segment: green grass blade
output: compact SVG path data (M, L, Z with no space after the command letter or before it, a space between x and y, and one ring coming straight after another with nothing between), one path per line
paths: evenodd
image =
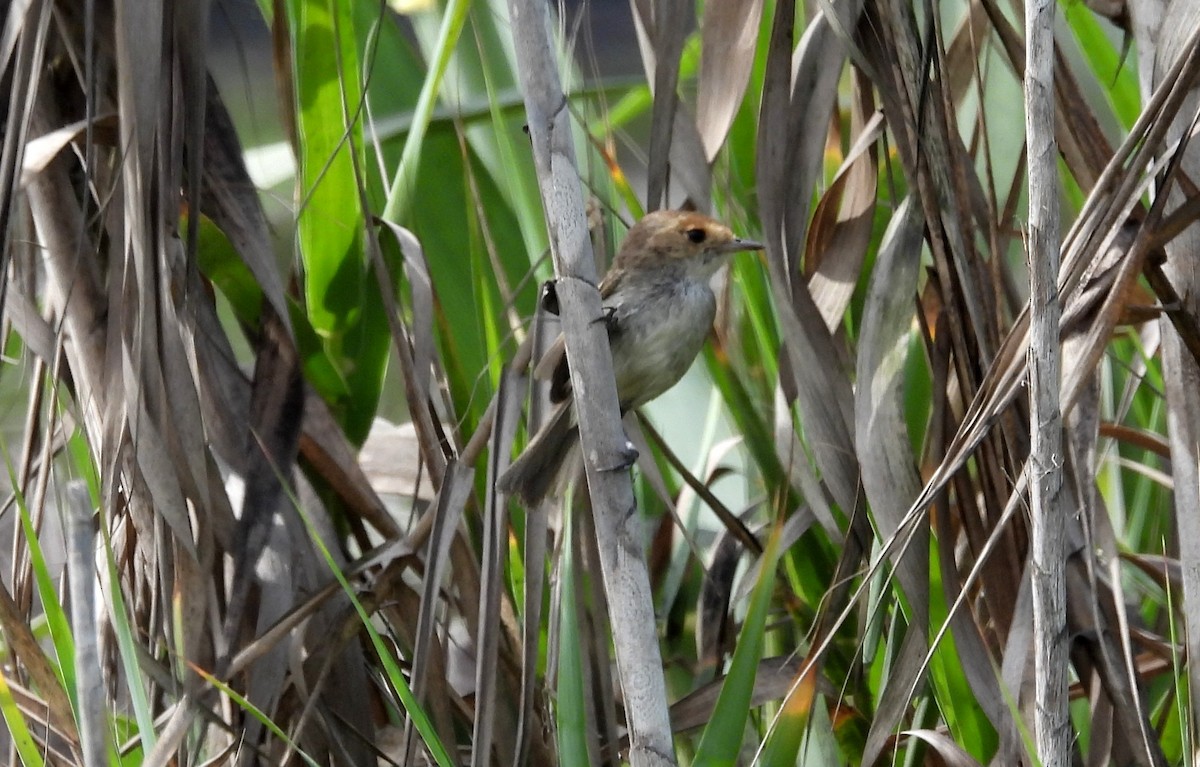
M298 501L293 497L292 502L308 530L311 541L319 550L331 572L352 604L370 638L387 678L439 767L451 767L455 764L445 746L441 741L429 717L417 700L386 644L374 626L370 615L360 601L353 587Z
M282 742L305 762L313 767L320 767L320 763L299 748L273 720L251 702L232 688L197 665L188 663L194 672L230 698L237 705L249 713L275 735Z
M41 767L44 763L41 752L31 735L25 719L9 688L5 674L0 669L0 713L8 726L11 739L22 764L26 767Z
M470 7L470 0L450 0L445 9L437 41L430 59L431 68L424 81L397 171L393 177L382 217L386 220L401 224L410 207L425 136L437 99L441 84L466 21Z
M704 729L694 763L696 767L721 767L735 764L741 749L745 726L749 716L757 668L761 660L763 641L767 619L771 609L777 563L780 553L780 530L777 526L772 532L760 561L759 578L751 597L750 604L730 665L708 725Z
M154 726L154 715L143 683L134 632L120 587L120 574L117 567L111 539L106 523L102 519L101 527L108 578L104 591L109 603L107 607L117 640L118 652L124 671L131 704L136 722L143 753L151 753L157 738Z
M563 547L561 567L561 607L558 618L560 635L558 664L556 719L560 760L562 764L588 764L587 737L587 708L584 698L583 664L580 632L579 605L576 599L577 566L572 543L573 530L572 513L564 513L563 540L567 542Z
M55 671L78 716L78 700L75 675L75 649L69 621L62 607L62 599L56 590L23 495L18 491L15 496L36 585L56 656ZM9 471L13 489L20 486Z

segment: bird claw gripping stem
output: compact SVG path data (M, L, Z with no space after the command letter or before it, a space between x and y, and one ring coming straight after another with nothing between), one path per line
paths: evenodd
M607 332L611 335L617 330L618 323L616 315L616 307L611 306L607 306L602 308L602 315L594 320L593 323L604 323Z
M618 459L617 463L611 466L603 467L599 467L600 470L606 472L614 472L623 471L628 469L635 465L640 455L639 452L630 441L626 440L618 455Z

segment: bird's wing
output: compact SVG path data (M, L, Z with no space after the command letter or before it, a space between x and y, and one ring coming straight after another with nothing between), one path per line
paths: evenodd
M534 370L534 378L551 381L551 389L550 393L551 401L556 403L564 401L571 393L568 368L565 350L565 340L563 335L559 334L538 363Z
M565 337L560 333L534 368L534 378L551 381L550 401L557 403L564 401L571 393L569 373L565 350ZM608 299L615 291L620 281L620 273L614 274L610 273L602 282L599 288L602 300ZM606 318L607 328L611 339L617 324L610 318Z

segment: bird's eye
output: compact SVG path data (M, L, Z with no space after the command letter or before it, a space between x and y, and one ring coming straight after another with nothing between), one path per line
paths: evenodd
M698 244L705 241L707 234L705 230L701 228L692 228L687 231L686 235L691 242Z

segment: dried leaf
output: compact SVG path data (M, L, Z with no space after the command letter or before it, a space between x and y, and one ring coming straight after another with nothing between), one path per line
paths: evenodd
M96 129L103 132L103 136L97 137L97 141L103 141L107 135L109 141L116 137L114 130L117 125L116 114L107 113L92 120L80 120L33 139L26 144L24 151L21 172L20 187L25 187L35 175L41 173L50 162L69 145L84 135L90 121Z
M652 108L647 175L648 179L647 210L652 211L662 207L665 201L670 163L672 138L675 131L675 121L679 103L677 91L681 58L684 42L690 30L690 25L684 21L691 17L689 3L685 0L653 0L654 24L652 29L648 29L653 42L654 68L647 67L648 78L655 97Z
M701 25L701 57L696 110L696 122L707 160L711 164L723 144L744 96L750 78L763 3L759 0L726 0L705 3Z
M967 752L945 733L935 730L919 729L902 732L901 735L922 740L929 744L948 767L981 767L978 761Z
M859 126L860 135L830 188L818 203L808 235L805 263L812 275L809 281L809 289L831 333L836 332L856 287L869 245L873 227L878 176L873 143L881 135L883 123L881 113L876 113L866 126Z

